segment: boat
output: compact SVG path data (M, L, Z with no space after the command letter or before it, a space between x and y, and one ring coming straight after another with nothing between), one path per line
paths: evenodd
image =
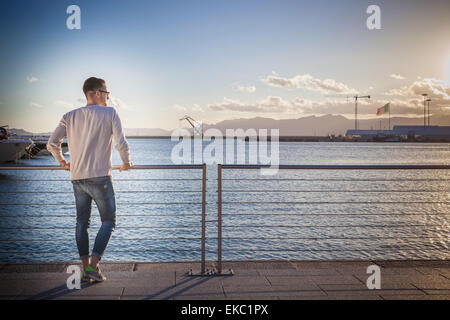
M41 155L51 155L51 153L46 148L48 140L49 137L39 137L39 138L38 142L35 142L39 147L38 153L36 154ZM65 155L69 154L68 153L68 147L67 138L64 138L63 142L61 144L62 153Z
M23 158L33 158L38 155L51 155L51 154L46 148L49 137L47 136L19 136L15 134L11 134L9 138L24 139L30 139L33 141L34 145L33 147L29 149L25 155L24 154ZM63 154L66 154L68 151L67 137L66 139L65 137L61 145Z
M10 138L7 130L8 126L0 126L0 162L2 163L12 161L17 161L29 152L34 146L34 142L30 139L16 138Z

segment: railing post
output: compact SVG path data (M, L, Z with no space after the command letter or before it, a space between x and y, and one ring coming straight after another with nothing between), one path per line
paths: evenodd
M206 224L205 226L206 220L206 165L207 164L203 163L202 170L202 229L201 242L202 240L201 247L201 274L204 275L205 273L205 252Z
M218 253L217 260L217 270L218 274L222 274L222 164L218 164L218 173L217 177L218 185L218 218L217 222L218 222L217 226L218 234L218 242L217 247L218 245L217 252Z

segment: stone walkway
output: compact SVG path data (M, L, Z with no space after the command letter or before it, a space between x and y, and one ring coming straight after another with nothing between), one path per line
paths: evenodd
M344 299L450 299L450 261L446 260L437 261L235 261L223 262L224 274L231 268L235 275L209 276L199 276L200 262L140 263L102 263L101 267L108 280L102 283L94 284L83 284L81 289L68 290L66 280L71 275L65 272L70 263L36 263L0 264L0 299L156 299L160 300L183 299L201 300L205 299ZM366 283L368 278L367 267L374 264L379 265L381 273L381 289L368 290ZM207 267L213 267L214 262L208 262ZM194 276L187 274L192 268Z

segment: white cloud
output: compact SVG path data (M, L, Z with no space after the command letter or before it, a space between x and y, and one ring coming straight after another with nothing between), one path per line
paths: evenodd
M109 105L110 105L117 109L129 109L129 107L124 101L117 97L109 95L109 103L106 104Z
M31 76L32 77L28 76L26 77L28 78L26 78L29 83L32 83L38 81L39 79L35 77Z
M186 112L191 112L200 113L204 112L203 108L197 104L193 104L193 106L191 107L184 106L176 104L175 105L174 103L173 108L179 111Z
M289 101L277 96L269 96L264 99L255 103L251 103L225 98L222 103L210 104L208 106L212 111L225 112L256 113L271 113L278 114L282 113L303 114L314 114L318 115L325 114L339 114L350 115L354 114L354 99L326 99L323 101L315 101L303 98L297 97ZM419 98L408 98L406 99L383 99L369 100L365 99L358 100L358 114L365 115L371 115L375 117L377 108L378 108L389 102L391 103L391 115L397 114L408 115L419 115L423 112L422 105L422 100Z
M402 80L406 78L405 77L398 74L391 74L390 77L398 80Z
M187 111L187 108L183 106L176 104L175 105L174 103L173 108L179 111Z
M386 96L403 97L403 100L397 98L397 102L403 106L405 106L420 108L423 104L423 99L422 94L427 94L427 98L431 98L431 106L430 110L434 113L447 113L450 105L450 86L444 81L432 78L427 78L414 81L411 85L398 88L392 89L385 93Z
M310 114L350 114L354 113L354 104L353 100L347 99L325 99L325 101L313 101L307 100L302 104L298 102L302 101L297 98L293 101L298 108L299 112ZM364 100L358 101L359 106L363 106L368 103ZM358 108L362 110L362 107Z
M107 105L119 109L128 109L130 108L124 101L117 97L113 96L110 95L108 102L107 100ZM76 102L82 104L82 105L86 105L87 101L85 97L81 97L77 99Z
M261 101L257 103L247 103L236 100L230 99L225 97L221 103L211 104L207 107L214 111L224 111L247 112L251 112L270 113L287 112L292 106L289 102L284 100L280 97L273 96L269 96Z
M256 87L254 86L245 86L237 85L233 85L233 89L237 91L250 93L254 93L256 91Z
M418 81L416 81L410 86L410 90L417 100L421 101L421 104L423 104L423 98L421 95L425 93L427 94L427 98L431 99L431 103L430 112L440 114L444 113L448 113L450 104L450 87L445 81L429 78Z
M34 107L41 108L44 106L40 104L35 102L30 102L30 105Z
M390 96L410 96L411 94L410 90L408 86L401 86L403 87L391 89L383 94L383 95Z
M363 99L358 99L358 113L364 115L375 116L378 108L389 102L391 103L391 115L419 115L423 113L423 99L422 94L426 92L431 100L431 106L430 110L432 114L450 114L450 86L443 81L436 79L421 79L415 81L410 85L391 89L384 94L389 99L373 97L371 100ZM268 96L264 99L256 102L247 102L224 97L222 102L207 105L209 110L223 112L256 113L274 114L278 113L307 114L341 114L350 115L354 113L354 99L350 98L326 98L320 101L315 101L299 97L287 100L279 96ZM330 81L322 81L309 76L300 78L300 75L290 79L269 76L265 80L271 85L283 87L292 88L309 86L310 90L314 90L322 92L330 92L330 87L334 87L337 91L341 87L343 91L348 90L347 86Z
M365 115L371 115L375 117L377 109L389 102L391 103L391 115L395 114L410 115L419 115L423 112L420 108L420 99L386 99L358 100L358 114ZM345 100L327 99L324 101L307 101L303 104L297 104L301 112L309 114L345 114L349 115L354 114L354 99Z
M230 111L246 113L292 113L296 114L301 113L339 113L339 110L336 110L336 106L348 105L350 107L354 105L344 100L333 100L327 99L323 102L319 102L297 97L289 101L277 96L267 96L266 98L258 102L254 103L243 102L241 101L224 98L223 102L214 104L209 104L208 107L214 111ZM350 111L354 109L349 108Z
M291 78L287 78L279 77L274 75L270 75L265 78L261 79L261 81L271 86L283 88L299 88L322 93L327 94L331 93L346 94L353 94L358 92L355 89L351 88L344 84L336 81L332 79L327 79L323 80L315 78L308 74L301 75L297 75Z
M420 95L423 93L427 93L430 98L450 100L450 87L445 81L432 78L427 78L420 81L415 81L410 87L412 94L416 95Z
M191 108L193 112L204 112L203 108L198 105L199 104L194 104L192 108Z

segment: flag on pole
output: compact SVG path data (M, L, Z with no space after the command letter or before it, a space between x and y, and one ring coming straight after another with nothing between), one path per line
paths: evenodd
M386 104L382 107L378 108L377 111L376 115L379 116L383 114L384 113L385 113L389 112L390 104L391 103L388 103Z

